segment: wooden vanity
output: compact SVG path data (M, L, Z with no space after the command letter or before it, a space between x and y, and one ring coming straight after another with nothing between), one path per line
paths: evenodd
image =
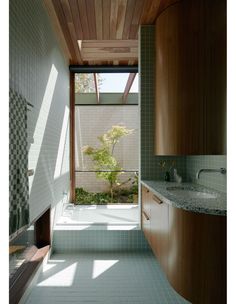
M196 304L204 304L217 303L221 304L226 303L226 216L199 213L188 211L175 207L161 199L146 187L142 185L142 228L147 239L151 247L170 283L177 292L190 302Z

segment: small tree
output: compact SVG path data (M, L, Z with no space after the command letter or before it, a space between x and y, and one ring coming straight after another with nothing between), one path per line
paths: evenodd
M75 76L75 93L91 93L95 92L95 88L94 77L93 73L76 73ZM103 82L103 79L99 73L97 73L98 86L99 90Z
M102 179L108 182L110 190L111 200L113 203L114 187L120 186L125 183L120 184L118 180L119 175L122 173L122 168L117 160L114 156L114 150L116 145L122 137L132 134L134 130L133 129L129 129L124 126L118 125L114 126L104 134L98 137L100 144L100 148L93 148L89 146L82 147L82 151L92 159L94 163L94 170L99 171L96 174L97 178Z

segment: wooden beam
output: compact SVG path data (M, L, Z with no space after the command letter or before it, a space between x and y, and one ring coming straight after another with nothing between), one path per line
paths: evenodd
M125 47L138 48L138 40L136 39L122 40L113 39L109 40L83 40L82 43L82 48L90 48L88 47L96 48L103 47L101 48L108 47L113 47L111 48L120 47Z
M130 60L135 60L138 58L138 54L129 52L125 53L107 52L103 52L85 53L83 50L82 58L83 56L83 60L91 61L95 61L99 60L103 61L103 60L107 61L108 60Z
M96 92L97 103L99 104L99 94L98 83L97 74L96 73L92 74L94 75L94 81Z
M127 81L125 89L123 95L122 100L123 98L123 103L126 103L127 97L129 93L131 87L135 78L136 74L137 73L130 73Z
M74 73L70 71L70 200L73 204L75 201L75 86L74 79L75 81Z
M70 65L69 68L71 72L76 73L119 73L138 73L138 66L136 65L131 66L125 65L126 66L117 65L119 66L107 65L97 65L91 66L87 65Z

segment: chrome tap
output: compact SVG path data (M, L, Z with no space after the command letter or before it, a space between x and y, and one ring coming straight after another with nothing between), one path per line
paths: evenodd
M205 172L211 173L214 172L220 172L222 174L226 174L226 168L222 168L218 169L201 169L197 171L196 175L196 179L199 179L200 173Z

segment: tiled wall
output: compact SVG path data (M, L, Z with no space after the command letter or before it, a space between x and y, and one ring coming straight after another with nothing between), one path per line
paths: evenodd
M164 175L158 164L162 160L175 160L177 170L183 178L183 181L187 181L196 182L202 185L221 191L226 191L226 176L219 173L207 174L203 173L197 182L195 178L197 170L201 168L217 168L226 167L226 156L179 156L175 157L169 156L154 156L154 117L155 71L155 26L142 26L140 29L140 88L141 91L140 98L141 143L141 180L150 180L154 179L158 180L163 179Z
M140 167L142 180L163 179L164 173L160 168L159 163L162 160L175 160L177 170L185 180L185 157L159 156L154 156L154 111L155 89L155 26L147 25L140 27L140 64L139 68L140 76L140 120L141 140L140 144L141 162Z
M69 127L68 123L69 105L69 75L68 66L65 62L51 27L50 22L41 0L10 0L10 22L9 26L10 40L10 87L23 96L34 106L28 114L29 154L29 168L35 171L34 175L29 177L30 199L29 197L30 211L30 219L33 220L49 205L54 206L66 201L68 196L65 192L68 192L69 184ZM62 132L63 129L67 131Z
M60 230L56 229L54 232L53 247L54 252L67 252L90 251L146 251L151 250L141 230L117 230L113 231L109 230L85 230L81 231L75 230Z
M222 168L226 168L226 156L221 155L215 156L208 156L205 155L201 156L187 156L186 159L186 175L188 180L192 182L195 182L201 185L215 189L221 191L226 192L226 174L216 173L202 173L201 172L200 177L197 181L196 178L196 173L199 169L203 168L218 169Z

